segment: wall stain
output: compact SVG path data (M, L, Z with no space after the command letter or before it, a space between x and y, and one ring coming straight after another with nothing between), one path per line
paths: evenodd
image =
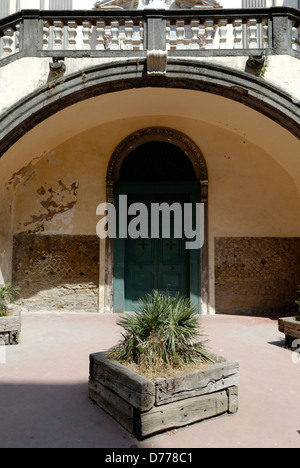
M23 224L24 227L30 226L35 224L39 224L33 232L39 232L44 231L44 223L48 221L52 221L55 216L66 212L73 209L77 202L77 198L79 183L74 181L69 187L60 179L58 182L58 188L54 189L53 186L46 190L46 188L42 186L37 189L37 194L43 198L47 194L47 198L39 200L39 202L44 211L36 215L31 215L31 219Z
M41 158L37 157L32 160L27 166L25 166L18 171L13 174L9 181L7 185L7 187L11 186L15 189L22 183L27 175L32 173L33 166L33 162Z

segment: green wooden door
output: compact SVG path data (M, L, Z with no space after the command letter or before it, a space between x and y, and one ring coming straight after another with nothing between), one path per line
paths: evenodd
M170 210L170 236L166 238L162 238L162 216L160 219L160 232L158 238L143 238L133 239L128 237L125 242L125 311L132 311L138 304L140 298L155 289L162 291L166 291L173 295L178 294L188 297L190 293L189 276L189 251L185 249L185 238L175 238L174 233L174 212ZM154 203L160 204L164 202L170 205L176 202L182 205L187 199L186 194L133 194L127 198L129 204L136 202L143 203L148 209L148 221L149 235L151 231L151 204ZM128 220L130 223L130 216Z
M185 245L186 240L183 235L182 238L175 238L173 228L173 219L171 211L171 230L169 238L162 238L160 230L157 238L151 238L151 203L161 203L165 202L170 205L175 202L182 204L188 202L196 204L200 198L200 192L198 183L148 183L120 182L116 187L115 195L117 211L119 213L118 199L119 195L127 194L128 207L135 202L140 202L147 206L149 215L148 220L149 237L141 237L134 239L130 237L124 238L117 237L114 242L114 281L113 285L114 313L120 313L133 311L138 303L139 298L155 289L167 291L171 294L179 293L190 298L200 313L201 305L200 250L186 250ZM128 216L128 225L133 217Z

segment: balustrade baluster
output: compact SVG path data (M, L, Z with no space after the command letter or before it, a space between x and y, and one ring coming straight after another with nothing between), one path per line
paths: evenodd
M166 22L166 50L170 50L171 49L170 40L171 27L170 22L168 19Z
M119 36L119 21L115 20L114 20L112 21L111 22L111 33L112 35L110 47L111 50L118 50L120 49Z
M243 47L243 34L242 36L243 28L243 23L242 19L235 19L233 22L233 34L234 38L233 43L233 48L236 49L242 49Z
M44 50L48 50L49 48L49 43L50 29L50 25L49 21L44 21L43 24L43 48Z
M55 20L53 23L53 33L54 37L53 44L53 49L55 50L59 50L63 49L63 45L64 27L64 23L60 20Z
M98 20L96 23L96 31L97 35L96 42L96 49L99 50L105 50L106 48L106 37L105 32L106 24L104 20Z
M258 28L257 19L253 18L252 18L247 21L248 28L248 48L253 49L257 49L258 47Z
M208 49L213 49L214 30L214 20L208 19L209 20L205 20L205 34L206 38L205 43L205 48Z
M192 35L191 49L199 49L200 45L199 42L199 20L192 20L190 24L191 25L191 29Z
M125 48L128 50L132 50L133 46L132 47L133 35L134 30L133 29L134 25L133 20L126 20L125 23Z
M199 27L198 35L199 45L200 49L205 49L206 43L206 33L205 26L204 24L200 24Z
M144 46L144 21L140 21L139 26L139 31L140 43L140 47L138 47L142 50Z
M15 52L18 52L20 49L20 34L21 24L19 23L17 23L15 29L16 27L15 38Z
M219 29L219 34L220 38L219 43L219 48L222 49L227 49L227 40L228 24L228 20L226 19L220 19L218 23Z
M82 23L82 29L83 43L83 47L82 45L83 50L91 50L91 33L92 35L91 29L92 25L91 21L85 20Z
M299 51L300 49L299 44L300 46L299 40L300 32L300 28L299 23L294 22L292 28L292 48L293 50L297 50Z
M170 22L170 37L169 42L171 51L172 50L176 50L177 44L177 40L176 25L175 25Z
M12 48L14 41L14 32L13 28L9 27L3 31L4 34L2 38L3 44L3 55L4 57L9 55L13 53L13 49Z
M178 50L183 49L185 48L184 44L185 34L185 24L184 20L177 20L176 23L176 27L177 43L177 47L176 47Z
M70 50L76 50L76 42L77 30L76 32L77 26L77 22L74 20L69 20L68 23L68 40L67 49Z
M141 50L143 47L143 36L144 30L143 23L144 22L140 21L138 26L135 26L133 32L132 45L132 49L135 50Z

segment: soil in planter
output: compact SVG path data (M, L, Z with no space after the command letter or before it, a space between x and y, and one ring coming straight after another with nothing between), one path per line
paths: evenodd
M154 371L148 367L140 365L133 363L119 362L128 369L135 373L144 377L150 380L154 380L158 378L172 377L183 374L187 372L195 372L207 369L207 368L214 363L193 363L182 366L165 366L160 369L160 371Z

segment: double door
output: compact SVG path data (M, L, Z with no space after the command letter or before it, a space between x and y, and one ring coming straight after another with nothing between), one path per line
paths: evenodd
M184 235L179 238L175 231L175 216L177 216L176 223L180 222L178 210L179 204L182 208L180 213L183 214L183 205L187 200L187 194L131 194L128 198L128 204L141 203L147 208L148 217L145 221L146 226L138 226L142 230L148 230L149 236L136 238L128 237L125 243L125 311L131 311L136 307L140 298L154 290L165 291L172 295L178 294L188 297L190 292L189 265L189 252L185 247L185 240ZM177 211L170 210L158 211L153 217L152 206L155 211L158 206L162 206L163 202L170 208L173 203L177 203ZM150 237L154 221L156 225L157 238ZM128 216L128 223L132 222L133 216ZM166 238L165 228L171 234ZM184 223L182 215L181 223ZM184 230L182 225L182 234Z

